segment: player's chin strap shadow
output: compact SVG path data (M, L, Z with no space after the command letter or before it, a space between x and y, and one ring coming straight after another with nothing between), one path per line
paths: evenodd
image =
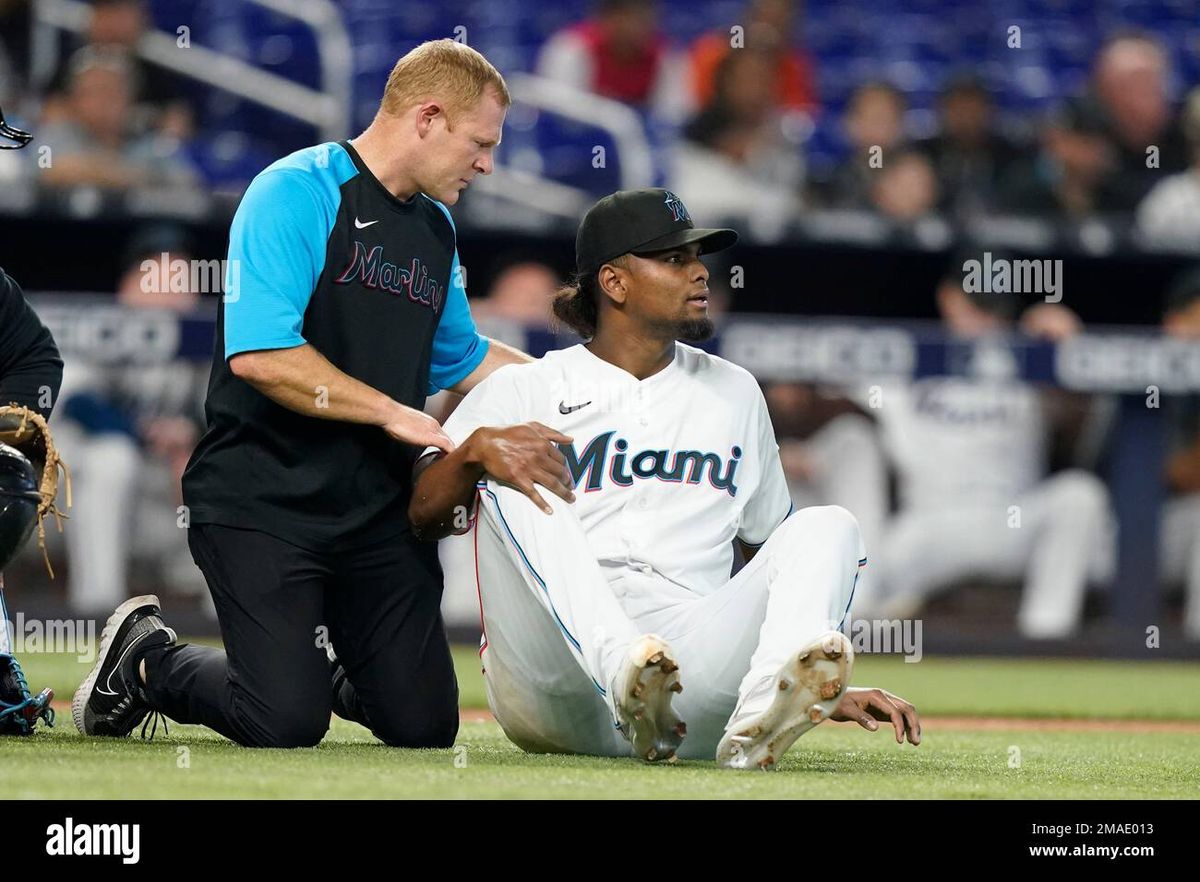
M0 142L0 149L6 149L11 150L20 149L28 145L33 140L33 135L13 127L6 123L2 110L0 110L0 135L18 143L10 144Z

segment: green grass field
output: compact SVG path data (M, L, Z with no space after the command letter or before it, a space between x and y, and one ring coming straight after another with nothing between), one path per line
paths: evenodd
M76 734L67 711L59 714L59 725L32 738L0 740L0 798L365 798L393 797L720 798L736 797L955 798L1195 798L1200 795L1200 665L1192 663L930 658L911 665L896 657L859 656L854 684L883 687L912 701L925 718L921 747L896 744L889 727L873 734L850 724L825 724L804 735L771 774L726 772L706 762L681 762L674 766L647 766L636 761L523 754L490 722L463 722L455 749L418 751L386 748L359 726L335 719L322 745L311 749L249 751L201 727L171 724L169 736L160 728L153 741L86 739ZM1015 726L1006 728L937 719L950 716L1195 721L1190 731L1062 730ZM68 699L88 667L69 656L33 654L23 659L32 686L52 685L60 699ZM469 647L456 650L463 708L486 708L477 656Z

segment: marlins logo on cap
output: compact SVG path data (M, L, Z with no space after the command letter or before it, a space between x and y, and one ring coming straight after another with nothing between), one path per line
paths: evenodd
M576 243L577 268L582 273L594 272L607 261L627 253L646 254L678 247L691 243L699 243L703 253L710 253L732 246L737 240L737 233L730 229L695 228L687 208L679 197L671 191L659 188L619 191L601 199L587 212L579 227Z
M686 207L680 199L672 192L667 189L664 202L672 212L673 219L676 221L690 221L691 219Z

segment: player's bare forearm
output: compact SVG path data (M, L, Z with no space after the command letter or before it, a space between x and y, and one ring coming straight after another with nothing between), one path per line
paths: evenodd
M515 348L494 339L489 338L489 345L483 361L465 378L450 388L454 392L465 395L497 369L509 364L527 363L536 360L527 354Z
M477 450L476 434L474 434L449 454L441 456L430 454L418 461L414 469L414 486L409 508L409 520L416 538L427 541L439 540L461 530L463 512L469 512L474 503L477 482L484 476L485 472Z
M462 507L473 505L476 483L485 475L517 489L549 516L554 511L538 491L539 485L568 502L575 500L571 475L558 444L570 444L574 439L537 422L501 427L479 427L448 455L434 459L426 456L414 466L414 490L409 509L410 522L418 538L429 540L443 538L463 526Z
M423 447L433 445L449 451L453 446L435 419L420 411L406 406L340 370L311 345L305 344L297 347L241 353L232 357L229 362L231 372L282 406L309 417L378 426L394 439Z

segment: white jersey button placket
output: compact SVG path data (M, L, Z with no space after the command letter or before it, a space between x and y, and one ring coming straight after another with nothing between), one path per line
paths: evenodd
M649 421L646 412L647 407L645 391L640 385L635 391L635 412L637 415L636 423L641 427L648 427Z

